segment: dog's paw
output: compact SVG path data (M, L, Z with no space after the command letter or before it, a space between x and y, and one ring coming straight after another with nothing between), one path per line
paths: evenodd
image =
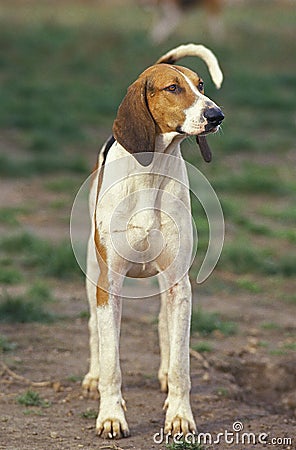
M166 435L167 434L169 433L173 435L180 433L184 434L182 435L186 435L189 433L195 433L196 431L196 426L193 417L188 418L179 416L175 416L173 419L167 420L166 419L164 431Z
M105 439L118 439L130 436L129 428L125 419L109 418L104 419L106 420L97 420L96 430L98 435Z
M94 399L98 399L99 396L98 391L98 377L91 376L93 375L89 373L84 377L82 384L82 389L83 395L84 397L88 397Z
M116 402L113 408L111 406L112 401L106 411L101 409L98 416L96 424L96 428L97 434L103 438L108 439L117 439L130 436L130 434L128 426L124 414L124 410L126 410L125 402L122 398L120 402Z
M97 434L103 438L108 439L116 439L129 436L129 429L126 421L124 412L126 409L125 401L121 398L107 399L105 397L105 401L101 401L100 411L97 419L96 426L96 430Z
M183 435L196 432L196 427L189 401L189 399L185 401L184 399L182 400L177 398L173 399L168 397L166 400L163 408L167 410L164 431L166 433L170 433L174 435L178 433L183 433Z

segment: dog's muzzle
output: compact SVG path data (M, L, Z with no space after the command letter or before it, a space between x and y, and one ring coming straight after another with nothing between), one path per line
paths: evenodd
M224 115L221 109L217 107L216 107L205 109L204 116L207 120L207 124L205 127L205 132L209 132L218 127L222 122L224 118Z
M224 114L222 112L220 108L216 107L205 109L204 116L207 121L205 128L205 132L197 136L196 139L202 155L205 162L211 162L212 156L211 150L206 140L206 134L217 131L224 118Z

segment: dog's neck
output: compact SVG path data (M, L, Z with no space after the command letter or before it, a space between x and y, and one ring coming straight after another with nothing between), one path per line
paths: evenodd
M158 134L156 135L155 144L155 152L159 153L163 153L170 154L174 156L178 156L180 152L180 143L187 137L184 135L182 135L176 132L168 132L170 133L166 133Z

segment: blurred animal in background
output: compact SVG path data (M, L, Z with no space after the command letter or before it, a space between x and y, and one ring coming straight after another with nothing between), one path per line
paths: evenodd
M156 18L155 23L150 33L153 42L158 44L164 42L175 30L181 21L182 18L187 11L191 12L194 7L199 7L205 10L207 17L207 24L210 35L214 39L220 39L223 35L223 24L221 12L223 5L223 0L139 0L140 4L144 6L153 8Z

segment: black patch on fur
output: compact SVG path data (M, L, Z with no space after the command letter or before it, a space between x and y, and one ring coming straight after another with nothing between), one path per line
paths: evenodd
M107 157L108 152L115 141L115 139L113 135L111 135L107 141L105 145L105 147L103 151L103 160L102 165L104 165Z
M176 58L171 57L169 58L164 61L162 61L159 63L157 64L169 64L173 65L176 61Z

